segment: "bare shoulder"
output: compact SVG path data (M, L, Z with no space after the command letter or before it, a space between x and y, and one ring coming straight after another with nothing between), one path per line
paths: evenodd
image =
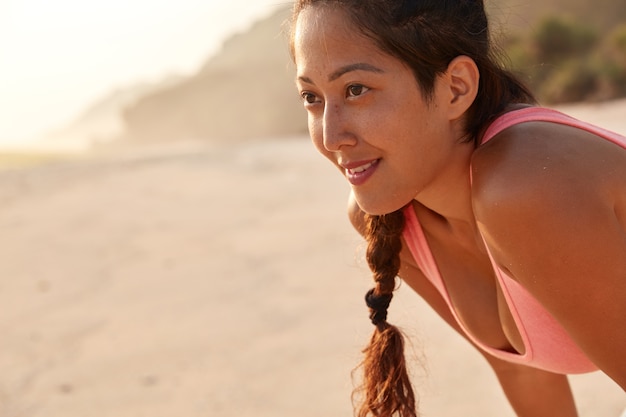
M626 349L626 333L616 337L616 329L621 328L626 314L626 200L626 150L597 136L566 126L534 122L508 128L478 150L472 161L472 198L478 226L496 262L524 287L559 320L592 360L619 383L626 388L626 359L613 352ZM610 344L601 341L612 340Z
M595 204L615 207L626 205L626 149L585 131L573 127L543 122L530 122L511 127L502 132L487 143L477 149L472 160L472 194L475 211L480 220L486 221L502 210L537 210L541 213L552 216L562 211L574 212L578 209L590 208Z
M527 192L540 191L545 187L567 187L572 184L577 189L587 186L599 192L614 193L626 184L626 149L588 132L574 127L545 122L530 122L510 127L476 150L472 162L474 181L474 189L478 191L493 191L493 185L502 191L507 190L519 193L521 187ZM518 184L512 188L512 179Z

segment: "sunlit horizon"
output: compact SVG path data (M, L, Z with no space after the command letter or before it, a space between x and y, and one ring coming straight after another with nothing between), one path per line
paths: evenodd
M141 83L158 82L171 75L190 75L218 50L223 41L232 34L244 30L255 20L268 15L280 5L288 2L277 0L233 0L226 2L199 0L110 0L106 2L71 0L0 0L0 146L22 146L46 132L69 123L92 103L118 89Z

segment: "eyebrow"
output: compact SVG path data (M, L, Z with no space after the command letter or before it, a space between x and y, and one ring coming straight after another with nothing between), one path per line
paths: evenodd
M350 72L355 71L365 71L375 73L384 73L383 70L370 64L364 63L354 63L341 67L330 74L327 81L331 82L339 78L343 75ZM315 83L309 78L301 75L298 79L313 85Z
M338 69L329 75L328 81L333 81L345 74L349 72L360 70L360 71L364 71L376 73L383 73L384 71L370 64L364 63L356 63L354 64L350 64L342 67Z

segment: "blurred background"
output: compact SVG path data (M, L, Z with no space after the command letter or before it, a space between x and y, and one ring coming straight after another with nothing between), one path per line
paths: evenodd
M284 10L289 5L275 0L235 1L224 2L191 0L177 1L116 0L104 2L69 0L50 2L39 0L3 0L0 4L0 145L19 147L36 142L39 146L71 148L123 138L140 141L222 137L226 133L239 137L252 135L257 125L264 134L294 130L288 117L281 119L288 127L270 129L269 125L279 126L278 110L272 109L269 98L276 91L273 102L280 103L293 97L292 82L286 71L288 63L284 38L280 34L282 22L288 14ZM224 120L240 110L235 104L247 100L252 108L260 111L246 132L240 123L233 125ZM264 106L258 108L258 100L263 100Z
M290 65L283 29L290 3L267 0L218 2L193 0L169 1L116 0L103 3L73 0L61 0L53 3L40 0L1 0L0 13L0 146L18 148L36 144L40 147L77 149L119 143L143 143L197 139L220 141L305 133L305 122L293 85L293 69ZM626 4L620 0L504 0L487 2L495 38L507 54L506 63L526 81L544 104L610 100L626 95Z
M345 206L349 189L334 167L316 153L306 136L306 117L294 85L284 26L291 4L274 0L54 0L0 0L0 417L253 417L351 416L351 373L372 330L362 298L372 281L363 257L363 244L346 219ZM495 36L511 57L506 62L533 88L544 103L556 105L575 116L626 134L626 6L623 0L487 0ZM400 286L389 316L409 334L413 377L424 416L514 417L493 376L481 356L441 321L412 291ZM600 373L572 377L581 417L617 417L626 407L625 393Z

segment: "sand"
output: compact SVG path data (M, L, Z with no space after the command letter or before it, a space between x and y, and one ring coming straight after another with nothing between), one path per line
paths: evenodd
M0 171L0 417L196 417L288 417L351 416L350 374L371 331L362 297L372 282L362 257L363 243L349 225L344 212L348 188L333 167L317 155L305 137L222 146L197 143L124 150ZM505 417L513 415L485 361L435 316L416 295L402 286L390 310L390 319L402 326L411 338L411 354L420 364L411 366L424 417L460 416ZM626 393L601 373L572 377L582 417L617 417L626 406ZM575 106L567 109L592 121L615 115L604 123L626 134L626 100L603 106Z

